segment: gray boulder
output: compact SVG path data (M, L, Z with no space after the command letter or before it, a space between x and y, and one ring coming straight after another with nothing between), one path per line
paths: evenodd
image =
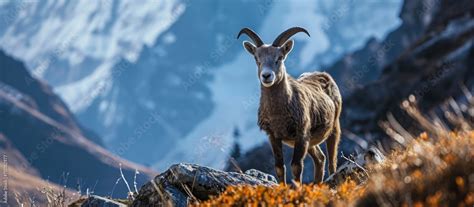
M230 185L251 185L274 186L278 184L274 176L253 169L249 170L244 173L232 172L226 172L207 167L201 166L194 164L185 164L181 163L173 165L166 171L157 176L142 187L132 204L132 206L166 206L170 205L177 206L186 206L191 202L195 200L206 200L211 196L215 196L221 193Z
M125 207L128 206L124 204L110 199L94 195L93 195L91 196L90 196L82 203L81 207Z
M355 156L351 158L347 158L346 162L339 166L336 172L328 177L324 182L332 187L336 186L348 179L352 180L359 184L363 183L368 180L369 176L369 172L365 168L366 165L370 163L373 164L380 164L385 161L385 156L380 150L375 147L369 147L369 149L364 152L360 153Z

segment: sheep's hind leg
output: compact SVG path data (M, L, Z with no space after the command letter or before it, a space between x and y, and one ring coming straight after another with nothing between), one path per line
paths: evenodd
M297 182L301 182L302 178L304 163L304 159L308 150L309 142L304 140L297 140L295 143L292 162L291 164L292 168L292 173L295 181Z
M332 174L336 172L337 168L337 161L338 147L340 140L340 135L341 133L339 121L337 120L335 123L333 130L331 134L326 141L326 147L328 155L328 165L329 173Z
M326 158L323 152L320 147L321 146L316 145L311 147L310 147L308 151L313 160L314 166L314 182L317 183L322 183L324 176L325 160Z

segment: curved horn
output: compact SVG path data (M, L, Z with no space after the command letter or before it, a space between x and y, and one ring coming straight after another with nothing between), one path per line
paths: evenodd
M262 40L261 39L255 32L248 28L244 28L242 29L241 29L237 37L237 39L239 38L241 34L245 34L249 36L253 41L256 45L258 47L262 46L263 44Z
M272 46L279 47L285 43L290 37L299 32L303 32L310 36L310 35L306 29L299 27L292 27L283 32L276 38L272 44Z

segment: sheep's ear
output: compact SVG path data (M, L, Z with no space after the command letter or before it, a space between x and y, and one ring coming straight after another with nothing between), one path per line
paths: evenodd
M254 55L256 50L256 46L249 42L248 41L244 41L243 44L243 46L247 52L248 52L252 55Z
M293 40L289 40L285 42L281 47L281 49L284 55L286 55L291 52L292 48L293 49L294 42Z

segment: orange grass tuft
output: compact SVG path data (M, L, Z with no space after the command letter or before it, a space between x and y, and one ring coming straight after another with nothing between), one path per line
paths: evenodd
M315 206L379 206L383 205L388 206L474 206L474 131L469 131L459 131L455 133L443 133L436 136L425 133L420 134L417 139L412 140L402 149L395 150L389 155L384 163L368 166L367 169L370 173L370 178L366 183L359 185L349 179L332 190L326 185L305 184L299 187L292 187L280 185L275 187L251 186L230 186L220 196L211 198L210 200L194 203L194 206Z

